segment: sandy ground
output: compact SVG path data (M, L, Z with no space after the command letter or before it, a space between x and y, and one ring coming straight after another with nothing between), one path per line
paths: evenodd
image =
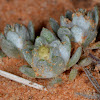
M90 9L96 4L95 0L93 1L95 2L91 2L91 0L82 0L84 1L78 0L0 0L0 30L3 34L3 30L6 24L20 23L26 25L27 25L30 20L34 23L35 27L36 34L39 35L40 31L41 31L42 27L46 27L50 29L49 23L49 19L50 17L54 18L59 21L60 15L66 14L65 13L68 9L72 10L79 7L84 8ZM68 79L69 71L66 72L61 75L63 82L64 83L56 85L53 87L49 87L49 89L47 92L38 90L35 89L21 84L5 78L1 76L0 77L0 100L91 100L75 94L78 93L76 92L89 95L95 93L96 91L91 84L85 74L81 68L79 68L79 73L77 77L73 82L69 82ZM28 64L22 59L15 59L6 57L2 59L0 59L0 69L25 78L34 82L36 82L43 85L47 85L49 81L50 80L33 79L28 77L24 75L19 71L19 67L25 64ZM93 72L94 77L95 76L99 83L100 83L100 78L99 80L100 75L95 72ZM96 51L98 52L97 56L100 54L100 51Z

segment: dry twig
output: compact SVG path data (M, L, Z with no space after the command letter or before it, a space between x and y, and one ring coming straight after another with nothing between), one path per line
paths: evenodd
M82 93L76 93L74 94L79 95L89 99L95 99L100 100L99 97L100 99L100 95L95 93L94 95L90 95Z
M98 64L100 64L100 59L96 57L90 53L89 52L89 56Z
M87 68L83 67L82 67L88 78L97 91L100 95L100 87L97 81L89 71Z
M7 78L12 80L23 84L29 86L40 90L44 90L47 91L47 89L43 86L36 83L34 83L26 79L20 77L7 72L0 70L0 75Z

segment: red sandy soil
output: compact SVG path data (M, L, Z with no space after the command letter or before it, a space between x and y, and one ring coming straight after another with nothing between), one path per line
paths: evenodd
M3 30L6 24L20 23L26 25L27 25L30 20L34 23L36 32L36 34L40 34L39 33L42 28L42 27L46 27L50 29L49 23L49 19L50 17L54 18L59 21L60 15L63 15L68 9L73 10L78 7L90 9L96 4L95 0L93 2L90 0L82 0L84 1L78 0L0 0L0 30L3 34ZM68 72L62 74L63 83L59 85L54 85L54 87L50 87L49 86L48 91L41 91L21 84L5 78L1 76L0 77L0 100L89 100L91 99L87 99L81 96L76 95L77 92L89 95L95 93L96 91L86 76L86 75L80 67L79 69L79 73L76 79L72 82L68 81L69 70ZM19 67L25 64L27 64L24 60L5 57L6 58L0 59L0 70L3 70L19 76L27 79L33 81L31 82L36 82L43 85L47 85L49 81L50 80L34 79L30 78L24 75L19 71ZM99 83L100 83L100 78L99 80L100 75L95 72L93 72L94 77L95 76ZM99 57L100 57L100 50L99 50L95 53L94 54Z

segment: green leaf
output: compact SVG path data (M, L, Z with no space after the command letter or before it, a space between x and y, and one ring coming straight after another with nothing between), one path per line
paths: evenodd
M41 32L41 35L40 36L45 38L46 39L48 43L50 43L56 39L55 35L50 31L48 29L44 28L43 28Z
M4 34L5 38L6 36L9 30L10 32L11 28L11 25L7 24L5 28L4 29Z
M18 34L16 32L12 32L10 31L8 32L6 37L8 41L12 42L14 45L15 46L19 49L21 50L23 47L23 42L22 38L20 38Z
M31 65L32 61L32 51L34 48L34 44L33 46L32 42L28 41L25 41L23 49L21 50L21 54L22 53L25 60Z
M64 19L67 19L63 17L65 16L60 16L60 26L65 26L66 28L66 20Z
M49 43L50 49L50 58L52 59L53 56L60 56L59 48L59 44L60 46L61 44L60 40L57 40L53 41L50 45Z
M31 65L32 63L32 51L30 49L26 48L27 49L24 49L21 51L23 55L25 60Z
M35 37L34 24L33 26L32 21L29 21L28 28L28 30L30 34L30 40L33 41L34 41Z
M88 32L88 34L87 38L86 38L84 43L82 44L83 46L83 48L85 48L96 38L97 34L96 30L94 31L92 31Z
M6 57L6 56L2 51L1 49L0 51L0 58Z
M72 36L72 35L69 29L65 27L60 27L58 30L57 34L60 39L64 36L67 35L71 40Z
M93 10L88 12L87 15L88 17L89 15L90 19L94 20L95 24L96 24L95 27L96 29L99 21L99 11L97 6L95 6Z
M37 37L35 40L35 46L38 46L39 47L43 45L47 45L48 43L45 38L41 36L42 37Z
M14 28L13 32L14 31L19 34L21 26L20 24L16 23L13 28ZM11 29L10 31L12 31Z
M46 60L42 60L42 59L38 61L36 66L33 67L33 68L36 72L37 73L43 78L51 78L55 77L56 74L52 71L52 66L48 66L50 65L48 60L48 63Z
M54 56L52 59L52 63L49 64L53 64L49 66L52 66L53 71L52 69L52 71L56 74L55 77L59 75L65 71L66 69L64 61L61 57Z
M65 67L63 59L60 57L56 57L56 56L52 58L53 59L49 61L48 59L48 61L44 60L42 60L42 59L38 61L36 66L33 67L34 70L41 76L43 77L41 78L52 78L56 77L62 73L64 72L66 67Z
M32 42L30 41L25 41L24 40L23 49L27 49L26 48L30 50L33 50L34 48L34 46Z
M62 39L62 43L63 44L59 45L59 49L61 56L64 60L65 62L65 66L68 62L70 57L71 49L71 44L70 40L68 36L63 36Z
M67 69L71 68L73 66L77 63L80 58L82 52L82 48L80 47L79 47L74 54L69 61L69 63L67 65Z
M58 84L62 83L62 79L57 77L55 78L54 78L49 82L49 86L54 86L54 84Z
M60 26L65 26L63 27L71 28L73 26L72 22L68 23L66 18L63 16L61 16L60 19Z
M4 53L9 57L19 58L18 57L20 56L20 52L18 50L11 42L4 39L2 39L1 48Z
M52 18L50 18L50 24L54 32L57 33L58 29L59 29L59 25L56 20L55 20Z
M72 69L69 75L69 80L72 81L75 79L78 73L78 70L76 69Z
M54 41L49 44L50 46L56 48L54 47L59 47L60 43L61 45L60 39L59 41L58 39Z
M15 30L12 31L12 30L8 32L15 32L21 39L25 40L29 40L30 38L29 32L28 32L27 28L23 25L18 24L16 23L14 27ZM8 34L8 33L7 32L7 34Z
M30 77L34 77L35 79L35 73L33 69L29 66L27 65L25 65L21 67L20 68L19 70L24 74Z
M75 26L71 28L72 35L73 39L74 42L81 43L83 42L83 37L84 39L83 35L84 37L84 31L82 30L83 29L77 26Z
M81 28L85 31L89 30L90 26L90 21L85 19L83 15L78 16L77 13L74 13L72 22L74 26L77 26Z
M32 61L31 66L34 67L35 66L36 68L37 64L37 63L39 59L38 49L40 48L35 47L32 51Z
M94 9L94 18L96 25L98 25L99 19L99 11L97 6L95 6Z
M1 41L4 37L5 40L5 36L1 33L0 34L0 39Z
M85 58L79 61L78 65L83 67L86 66L90 65L92 63L92 59L90 57L86 57L88 58Z
M59 48L57 47L53 47L51 48L50 49L50 58L52 59L53 56L61 56L59 50Z
M0 34L0 46L1 48L1 44L3 37L5 40L5 36L1 33Z

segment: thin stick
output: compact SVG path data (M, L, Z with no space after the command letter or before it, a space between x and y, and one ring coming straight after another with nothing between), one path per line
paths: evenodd
M77 95L82 96L89 99L97 99L98 100L100 97L100 95L95 93L94 95L89 95L81 93L77 93L79 92L75 93Z
M100 64L100 59L95 57L95 56L90 53L89 52L89 56L95 61L99 64Z
M82 67L88 78L97 91L100 95L100 87L98 83L94 77L92 75L87 68L83 67Z
M40 90L44 90L47 91L47 89L43 86L36 83L34 83L28 80L15 75L4 71L0 70L0 75L12 80L23 84L29 86Z

